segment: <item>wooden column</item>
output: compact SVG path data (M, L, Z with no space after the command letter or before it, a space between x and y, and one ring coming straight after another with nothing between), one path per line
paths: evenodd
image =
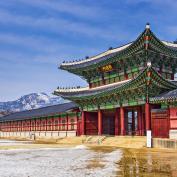
M121 130L121 135L125 135L125 121L124 116L125 118L124 112L124 108L122 107L120 107L120 116Z
M119 127L118 129L119 125L119 120L118 122L119 114L119 110L120 109L116 108L115 115L115 135L116 137L119 133Z
M146 102L145 105L145 118L146 126L146 130L151 130L151 126L150 113L150 107L149 103Z
M76 136L79 136L80 134L80 129L79 118L78 113L76 113L77 116L76 121L76 127L77 125L76 130Z
M82 131L81 129L82 135L85 135L85 119L86 121L85 117L86 115L84 111L82 111Z
M20 121L21 123L20 131L22 132L22 125L23 127L22 121Z
M41 118L39 119L40 123L40 129L38 130L42 131L42 119Z
M102 113L100 109L98 109L98 135L102 135Z
M10 127L10 133L11 131L11 121L9 125Z
M45 118L45 131L49 130L46 128L48 128L47 124L48 126L47 118Z
M67 113L66 117L67 123L67 128L66 128L68 132L68 126L69 128L68 122L69 124L68 117L69 117Z

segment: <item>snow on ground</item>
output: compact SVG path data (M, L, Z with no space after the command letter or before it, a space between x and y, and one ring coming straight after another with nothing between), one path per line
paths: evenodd
M0 140L0 146L4 146L17 145L30 145L28 144L33 142L31 141L20 141L6 140Z
M4 150L0 150L0 177L86 177L84 176L93 177L105 177L113 176L117 168L116 162L121 158L122 154L121 150L117 150L109 153L97 152L90 150L84 146L78 146L73 148L69 147L68 148L42 149L34 149ZM92 162L96 162L99 161L100 166L92 166ZM9 142L7 140L7 145ZM1 139L0 142L1 145Z

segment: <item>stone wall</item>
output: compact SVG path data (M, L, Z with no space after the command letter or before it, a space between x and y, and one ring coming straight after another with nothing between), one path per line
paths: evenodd
M28 132L30 131L26 131L24 132L0 132L0 138L18 138L33 139L33 140L36 139L55 139L65 137L75 137L76 135L76 131L39 131L31 132L33 131Z

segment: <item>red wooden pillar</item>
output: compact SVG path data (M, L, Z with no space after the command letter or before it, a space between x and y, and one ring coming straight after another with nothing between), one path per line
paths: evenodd
M37 120L33 119L34 126L33 131L36 131L36 121Z
M145 118L146 126L146 130L151 130L151 126L150 113L150 107L149 103L146 102L145 105Z
M48 121L47 123L47 118L45 118L45 131L49 130L47 129Z
M85 121L86 119L85 118L86 114L83 110L82 112L82 135L85 135Z
M11 133L11 122L9 123L10 131Z
M116 137L119 133L118 130L119 132L119 127L118 129L119 125L118 119L119 117L119 110L120 109L116 108L115 115L115 135Z
M69 124L68 117L69 115L67 113L66 117L67 121L67 129L66 129L68 132L68 122Z
M39 117L38 121L37 126L38 124L38 131L41 131L41 119Z
M78 113L76 113L77 117L76 118L76 126L77 124L76 131L76 135L79 136L80 134L80 129L79 118Z
M31 131L31 120L29 120L29 131Z
M61 131L62 129L61 121L61 117L60 116L58 117L59 129L57 130Z
M125 135L125 123L124 116L125 118L124 112L124 108L122 107L120 107L120 116L121 130L121 135Z
M23 131L22 126L22 121L20 121L20 131L22 132Z
M98 109L98 135L102 135L102 113L100 109Z

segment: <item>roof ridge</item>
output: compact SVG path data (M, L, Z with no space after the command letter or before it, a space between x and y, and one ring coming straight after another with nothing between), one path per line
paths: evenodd
M10 114L3 116L3 118L9 116L9 115L13 115L19 113L29 112L32 111L39 110L47 108L56 106L63 105L71 103L75 103L71 101L67 103L64 103L53 105L42 107L33 109L20 111L14 112ZM1 116L0 120L2 118Z

